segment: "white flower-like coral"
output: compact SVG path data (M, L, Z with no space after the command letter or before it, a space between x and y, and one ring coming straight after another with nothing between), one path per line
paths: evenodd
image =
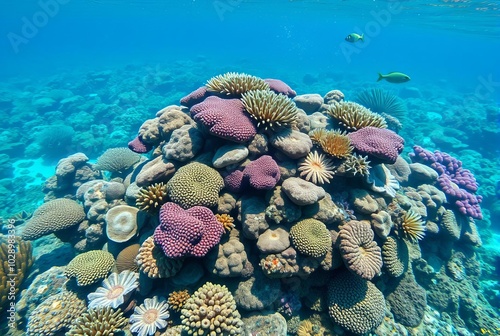
M95 292L88 294L89 305L88 306L89 309L103 307L117 308L124 303L129 294L131 294L138 286L138 274L127 270L120 273L113 273L102 282L102 287L97 288Z
M331 159L326 158L324 154L320 154L315 151L309 153L303 163L300 164L298 169L300 173L300 176L305 178L305 180L310 181L315 184L322 184L329 183L330 179L332 179L334 173Z
M135 307L134 311L129 320L131 324L130 331L137 334L139 336L153 335L158 330L164 329L168 324L166 320L170 317L168 312L169 306L165 299L155 296L151 299L147 298L142 305Z

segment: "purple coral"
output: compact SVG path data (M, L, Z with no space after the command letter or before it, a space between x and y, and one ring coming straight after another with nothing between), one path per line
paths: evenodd
M459 210L462 214L467 215L475 219L481 219L483 218L480 206L482 200L482 196L474 194L478 189L478 184L474 176L471 171L462 167L462 162L448 154L437 150L433 153L419 146L413 146L414 153L408 154L413 162L418 162L430 166L439 173L438 183L441 190L454 201Z
M141 136L138 136L128 143L128 148L134 152L137 153L146 153L150 151L151 150L153 146L144 142L140 137Z
M160 246L167 257L172 258L180 258L188 256L202 257L206 255L213 247L219 243L221 237L224 232L224 228L217 220L215 216L210 209L202 206L195 206L185 210L175 203L167 202L161 208L159 214L160 224L156 229L154 233L154 240L156 245Z
M404 145L404 139L393 131L386 129L374 127L364 127L354 132L347 134L353 147L360 153L369 156L369 158L377 160L382 163L388 163L392 164L396 162L398 155L403 151Z
M277 311L286 317L289 318L299 313L302 307L301 302L297 295L291 292L286 292L277 302Z
M272 157L268 155L264 155L251 162L241 171L237 170L228 175L224 180L226 186L230 191L241 192L250 187L259 190L270 190L276 185L280 178L280 170L278 165Z
M180 102L183 106L191 107L196 104L200 103L211 94L207 89L206 86L202 86L181 99Z
M268 84L271 90L278 94L283 94L291 98L295 97L297 92L292 89L292 88L282 81L277 79L265 79L264 81Z
M252 140L256 134L257 130L249 115L245 112L243 104L240 99L223 99L216 96L210 96L202 102L191 107L190 111L193 119L207 127L210 133L224 139L240 143L244 143Z

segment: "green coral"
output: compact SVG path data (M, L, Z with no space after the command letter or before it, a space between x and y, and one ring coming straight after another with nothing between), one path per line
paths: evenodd
M115 264L114 256L108 252L100 250L94 250L92 251L86 252L79 255L72 259L66 268L65 274L69 277L75 277L77 282L78 286L85 286L93 284L107 276L111 271Z
M193 162L179 169L167 184L168 195L172 201L176 203L185 209L195 206L201 206L212 207L218 204L219 197L219 193L224 186L224 182L220 174L214 169L204 164L196 162Z
M313 257L320 257L325 255L332 248L332 241L330 233L325 224L313 218L303 220L293 225L290 230L290 237L295 248L302 254Z
M100 307L102 308L91 309L79 317L75 322L71 329L66 335L71 336L113 336L115 332L120 332L128 323L128 319L123 316L123 312L119 309L115 310L109 307Z

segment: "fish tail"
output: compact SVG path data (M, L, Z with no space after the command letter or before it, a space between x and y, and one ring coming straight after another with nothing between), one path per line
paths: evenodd
M383 79L385 77L380 73L378 73L379 76L377 82Z
M360 40L364 42L364 34L362 34L361 33Z

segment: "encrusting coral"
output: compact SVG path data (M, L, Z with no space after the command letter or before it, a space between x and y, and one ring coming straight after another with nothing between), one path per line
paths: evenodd
M167 200L167 186L162 182L143 187L140 189L136 199L136 205L140 210L144 211L148 211L152 213L157 212L160 208Z

